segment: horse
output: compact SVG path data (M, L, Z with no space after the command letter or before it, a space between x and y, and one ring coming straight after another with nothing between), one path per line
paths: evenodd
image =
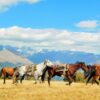
M41 77L46 66L50 66L54 64L50 61L49 60L45 60L45 61L37 65L36 66L34 73L34 80L35 80L34 84L37 84L38 79L41 84Z
M55 76L63 76L68 78L69 84L70 86L73 80L73 77L76 71L80 68L86 71L87 70L85 66L85 63L83 62L78 62L75 64L67 64L64 66L57 65L47 66L46 67L44 70L43 74L42 75L42 81L44 82L45 75L48 70L48 84L50 87L50 82L51 78L53 78ZM59 69L60 69L60 70L59 71Z
M35 80L35 83L34 84L36 84L37 83L37 80L40 80L41 76L42 75L43 71L46 66L46 65L52 65L52 63L49 60L45 60L44 62L41 63L36 65L36 64L34 64L30 66L22 66L17 68L17 70L15 71L15 73L14 73L14 82L18 82L18 79L20 80L20 83L22 83L22 82L25 76L33 76ZM17 78L16 75L20 76ZM32 67L30 68L30 67ZM31 70L30 70L31 69Z
M3 81L4 85L6 83L6 79L9 75L10 76L12 77L16 69L17 68L9 67L5 67L1 69L0 72L0 78L3 74L4 83Z
M92 77L92 85L95 81L97 84L98 85L99 85L100 75L100 65L98 64L94 64L96 65L87 65L87 69L89 70L85 73L85 80L88 76L88 78L86 82L87 85L88 83Z
M31 66L32 68L33 66L34 65L28 66L30 65L21 65L23 66L18 66L15 71L13 75L13 83L18 83L18 81L19 79L21 84L22 82L26 75L27 77L28 73L29 70Z

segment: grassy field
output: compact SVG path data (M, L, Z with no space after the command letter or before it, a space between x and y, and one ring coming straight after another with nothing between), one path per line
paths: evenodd
M12 81L8 80L7 80L5 85L1 83L4 81L0 80L0 100L100 100L100 86L94 85L92 85L90 84L86 86L84 83L74 83L70 86L65 85L65 82L60 82L52 81L51 83L51 87L48 87L48 85L46 81L44 84L39 84L39 83L35 85L34 83L33 85L33 81L23 81L23 84L20 84L16 85L12 84Z

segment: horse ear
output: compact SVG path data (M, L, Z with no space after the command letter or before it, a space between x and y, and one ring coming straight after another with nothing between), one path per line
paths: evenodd
M47 63L47 59L45 59L44 62L45 65Z
M85 62L82 62L83 65L85 65Z
M79 64L81 62L77 61L76 60L76 64Z

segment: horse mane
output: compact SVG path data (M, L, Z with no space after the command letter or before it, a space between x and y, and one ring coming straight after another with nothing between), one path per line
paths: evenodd
M86 64L84 63L86 62L78 61L74 64Z
M90 69L95 68L95 65L87 65L87 68Z
M87 67L89 70L92 66L93 65L87 65Z
M18 67L14 67L14 71L18 69Z

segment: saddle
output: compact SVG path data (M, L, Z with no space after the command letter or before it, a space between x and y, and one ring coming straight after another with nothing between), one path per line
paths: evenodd
M33 75L34 73L37 69L37 65L35 64L33 65L28 67L27 70L27 75Z
M57 65L56 72L63 71L68 71L69 66L67 64L63 64L61 65Z

